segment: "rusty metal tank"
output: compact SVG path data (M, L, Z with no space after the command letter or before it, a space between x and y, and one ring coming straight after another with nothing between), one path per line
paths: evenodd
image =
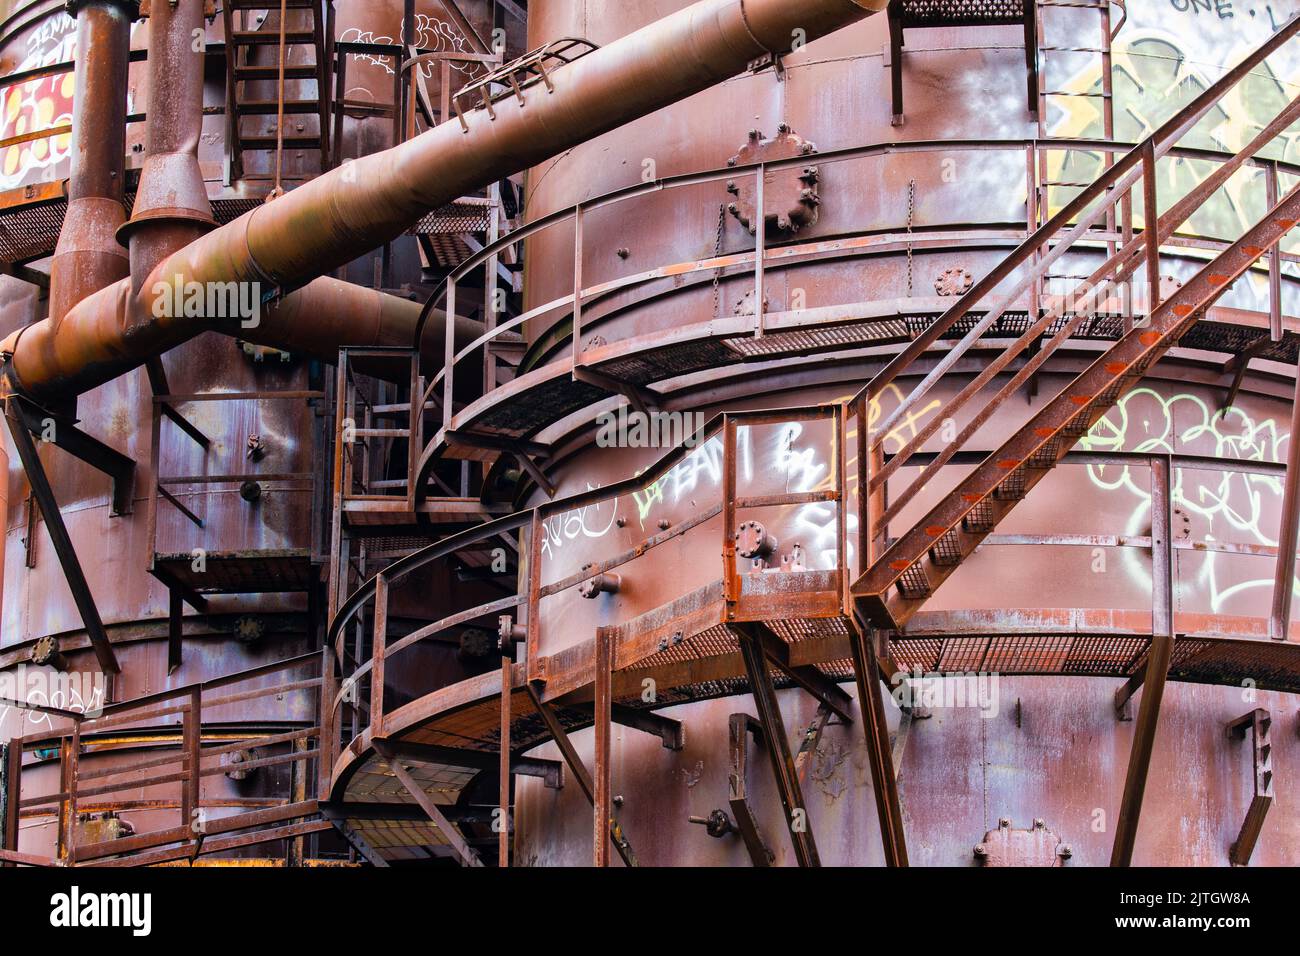
M862 305L900 316L945 307L1033 229L1030 195L1054 211L1103 169L1102 155L1083 140L1139 141L1283 23L1276 10L1227 13L1196 4L1133 0L1106 25L1110 76L1102 81L1097 10L1042 8L1038 79L1047 96L1026 102L1025 37L1017 26L958 26L906 32L903 121L890 107L890 23L882 13L697 96L586 143L530 171L525 196L532 221L585 202L577 279L571 216L528 240L525 308L609 285L584 303L575 355L755 313L754 268L725 268L722 258L754 249L753 224L763 219L769 248L825 243L827 255L768 264L761 310L776 320L794 310ZM939 705L906 712L886 701L912 865L1105 865L1109 860L1134 724L1115 713L1113 678L992 675L984 696L953 705L954 677L936 683ZM1172 503L1177 629L1266 642L1282 493L1276 474L1290 440L1294 365L1255 362L1227 404L1223 356L1176 349L1079 442L1080 451L1156 451L1229 463L1179 471ZM1045 638L1043 669L1051 672L1052 636L1150 627L1152 492L1145 469L1097 462L1059 468L926 606L911 630L968 637L965 658L943 662L944 669L997 672L997 652L984 637L996 630L1008 642ZM1258 707L1271 713L1274 771L1300 766L1294 696L1258 689L1250 678L1223 687L1172 681L1166 690L1134 864L1226 866L1252 801L1251 743L1224 727ZM615 813L644 865L750 865L744 840L704 824L737 793L729 716L757 713L748 693L664 708L687 728L685 748L672 752L641 731L614 725L610 761ZM804 355L768 360L760 337L750 351L672 380L656 393L663 408L701 422L724 410L781 408L848 399L892 354L848 336L837 342L809 339ZM691 519L722 496L722 441L715 437L642 491L550 519L543 528L543 580L562 578ZM802 784L823 864L880 865L884 860L861 729L835 720L820 730L815 699L796 688L778 692L792 748L819 729ZM541 655L554 654L696 589L719 569L720 517L623 568L620 589L589 600L572 591L542 603ZM812 492L832 481L834 442L829 427L794 424L741 431L741 495ZM521 779L515 850L519 863L580 866L591 860L591 811L580 793ZM663 448L602 448L592 413L558 422L541 436L560 449L552 475L561 496L612 484L654 464ZM530 10L530 46L572 34L605 43L684 4L676 0L617 5L568 0ZM1192 138L1209 149L1238 150L1295 91L1300 62L1252 74L1238 96ZM807 567L834 567L834 508L811 503L764 513L767 574L796 553ZM1035 382L983 427L977 448L991 449L1095 354L1083 341L1052 356ZM1191 220L1192 236L1227 239L1264 211L1263 179L1252 170ZM796 861L771 773L750 768L749 801L778 865ZM1257 865L1295 864L1300 815L1275 805L1252 858ZM966 359L884 443L895 453L982 365ZM567 358L571 316L532 321L525 370ZM1220 305L1257 324L1268 310L1267 279L1254 274L1234 286ZM756 215L756 184L725 168L803 155L806 167L767 176L764 215ZM722 171L711 182L675 182L614 203L601 196L706 170ZM1201 265L1193 252L1163 259L1163 281L1176 288ZM881 396L870 417L877 426L918 379L913 373ZM1197 182L1206 170L1188 157L1168 164L1170 182ZM1099 250L1066 258L1062 276L1086 276L1102 258ZM936 487L896 517L899 534L934 504ZM573 734L580 757L593 759L593 731ZM1288 276L1281 295L1290 315L1299 290ZM1288 145L1267 155L1294 161Z

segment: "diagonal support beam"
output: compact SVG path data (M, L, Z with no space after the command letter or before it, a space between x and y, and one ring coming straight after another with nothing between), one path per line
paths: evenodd
M525 686L534 707L542 719L584 795L591 805L595 807L595 793L591 777L550 705L543 701L533 684L529 683ZM638 865L636 856L621 829L615 825L610 826L610 839L626 866L633 867Z
M32 437L20 410L20 402L12 395L6 402L5 408L7 421L34 496L44 518L46 526L101 669L106 675L118 674L120 669L83 571Z
M347 821L345 817L336 810L330 809L322 804L321 812L347 842L368 862L373 866L380 868L388 868L389 864Z
M874 648L874 632L864 627L856 617L849 620L850 643L863 729L872 777L883 848L887 865L893 867L908 867L905 833L879 673L879 664Z
M762 622L753 622L743 627L758 641L766 658L788 677L818 700L821 705L827 708L845 723L851 725L854 721L852 710L852 699L839 685L812 666L791 666L789 654L789 645Z
M730 629L737 637L762 731L763 740L769 755L796 857L801 867L820 867L820 859L812 832L799 778L794 763L766 657L762 650L761 639L754 636L754 631L742 625L731 625Z
M476 852L470 847L461 833L445 816L424 790L410 775L397 757L384 741L372 740L372 744L377 753L382 757L397 779L448 841L464 867L482 867L483 863Z
M30 433L42 435L42 441L48 441L108 476L112 483L112 514L117 515L131 514L135 469L135 461L78 428L70 419L43 409L21 396L12 394L8 400Z
M678 752L684 748L685 738L685 729L682 722L650 711L611 703L610 718L615 723L660 738L664 749ZM587 711L593 710L593 704L577 704L572 708Z

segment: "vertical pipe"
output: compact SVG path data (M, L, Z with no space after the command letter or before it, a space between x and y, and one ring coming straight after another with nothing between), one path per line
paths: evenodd
M1131 863L1162 699L1173 648L1173 567L1171 502L1172 468L1170 456L1161 456L1151 460L1152 552L1153 601L1152 608L1152 634L1143 693L1135 729L1111 859L1111 867L1129 867Z
M50 319L56 328L70 309L92 294L128 275L127 253L114 236L127 218L123 202L130 29L137 14L136 3L119 0L74 0L67 5L77 22L77 53L67 211L51 264Z
M118 230L118 240L128 245L133 288L138 293L157 263L207 233L215 224L198 160L198 145L202 130L204 45L195 41L204 35L204 0L172 0L151 4L149 23L148 91L146 129L147 151L131 219Z

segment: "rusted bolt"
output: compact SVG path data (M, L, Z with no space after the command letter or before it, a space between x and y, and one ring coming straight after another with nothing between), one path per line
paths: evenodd
M978 844L973 848L974 854L977 858L983 858L987 856L987 847L983 844Z
M671 524L669 520L665 518L659 520L658 524L659 530L667 530L670 528Z
M256 434L249 434L246 444L246 455L247 459L255 462L260 461L264 458L267 452L267 448L260 435Z
M1067 844L1062 844L1058 847L1057 854L1063 859L1069 859L1072 855L1072 847Z
M615 522L617 527L621 528L625 527L627 523L627 518L620 516L617 517Z
M617 250L617 254L619 258L625 260L630 256L630 251L626 247L622 247Z
M262 488L259 482L251 480L242 483L240 487L240 496L245 502L252 503L258 501L262 495Z

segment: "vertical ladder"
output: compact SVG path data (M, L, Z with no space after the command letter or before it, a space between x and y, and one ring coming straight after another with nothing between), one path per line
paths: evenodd
M271 153L277 182L283 150L316 151L320 154L320 172L329 168L330 131L329 42L326 25L331 18L326 8L333 0L279 0L280 10L275 10L276 0L226 0L223 9L226 43L227 101L227 185L244 178L244 154L248 152ZM287 83L315 82L315 94L291 99L284 90ZM316 116L315 131L289 117ZM312 49L312 63L291 61L305 59L305 55L294 56L293 50ZM259 11L262 18L251 25L252 11ZM270 56L259 56L259 52L270 50ZM297 128L284 129L288 123Z

